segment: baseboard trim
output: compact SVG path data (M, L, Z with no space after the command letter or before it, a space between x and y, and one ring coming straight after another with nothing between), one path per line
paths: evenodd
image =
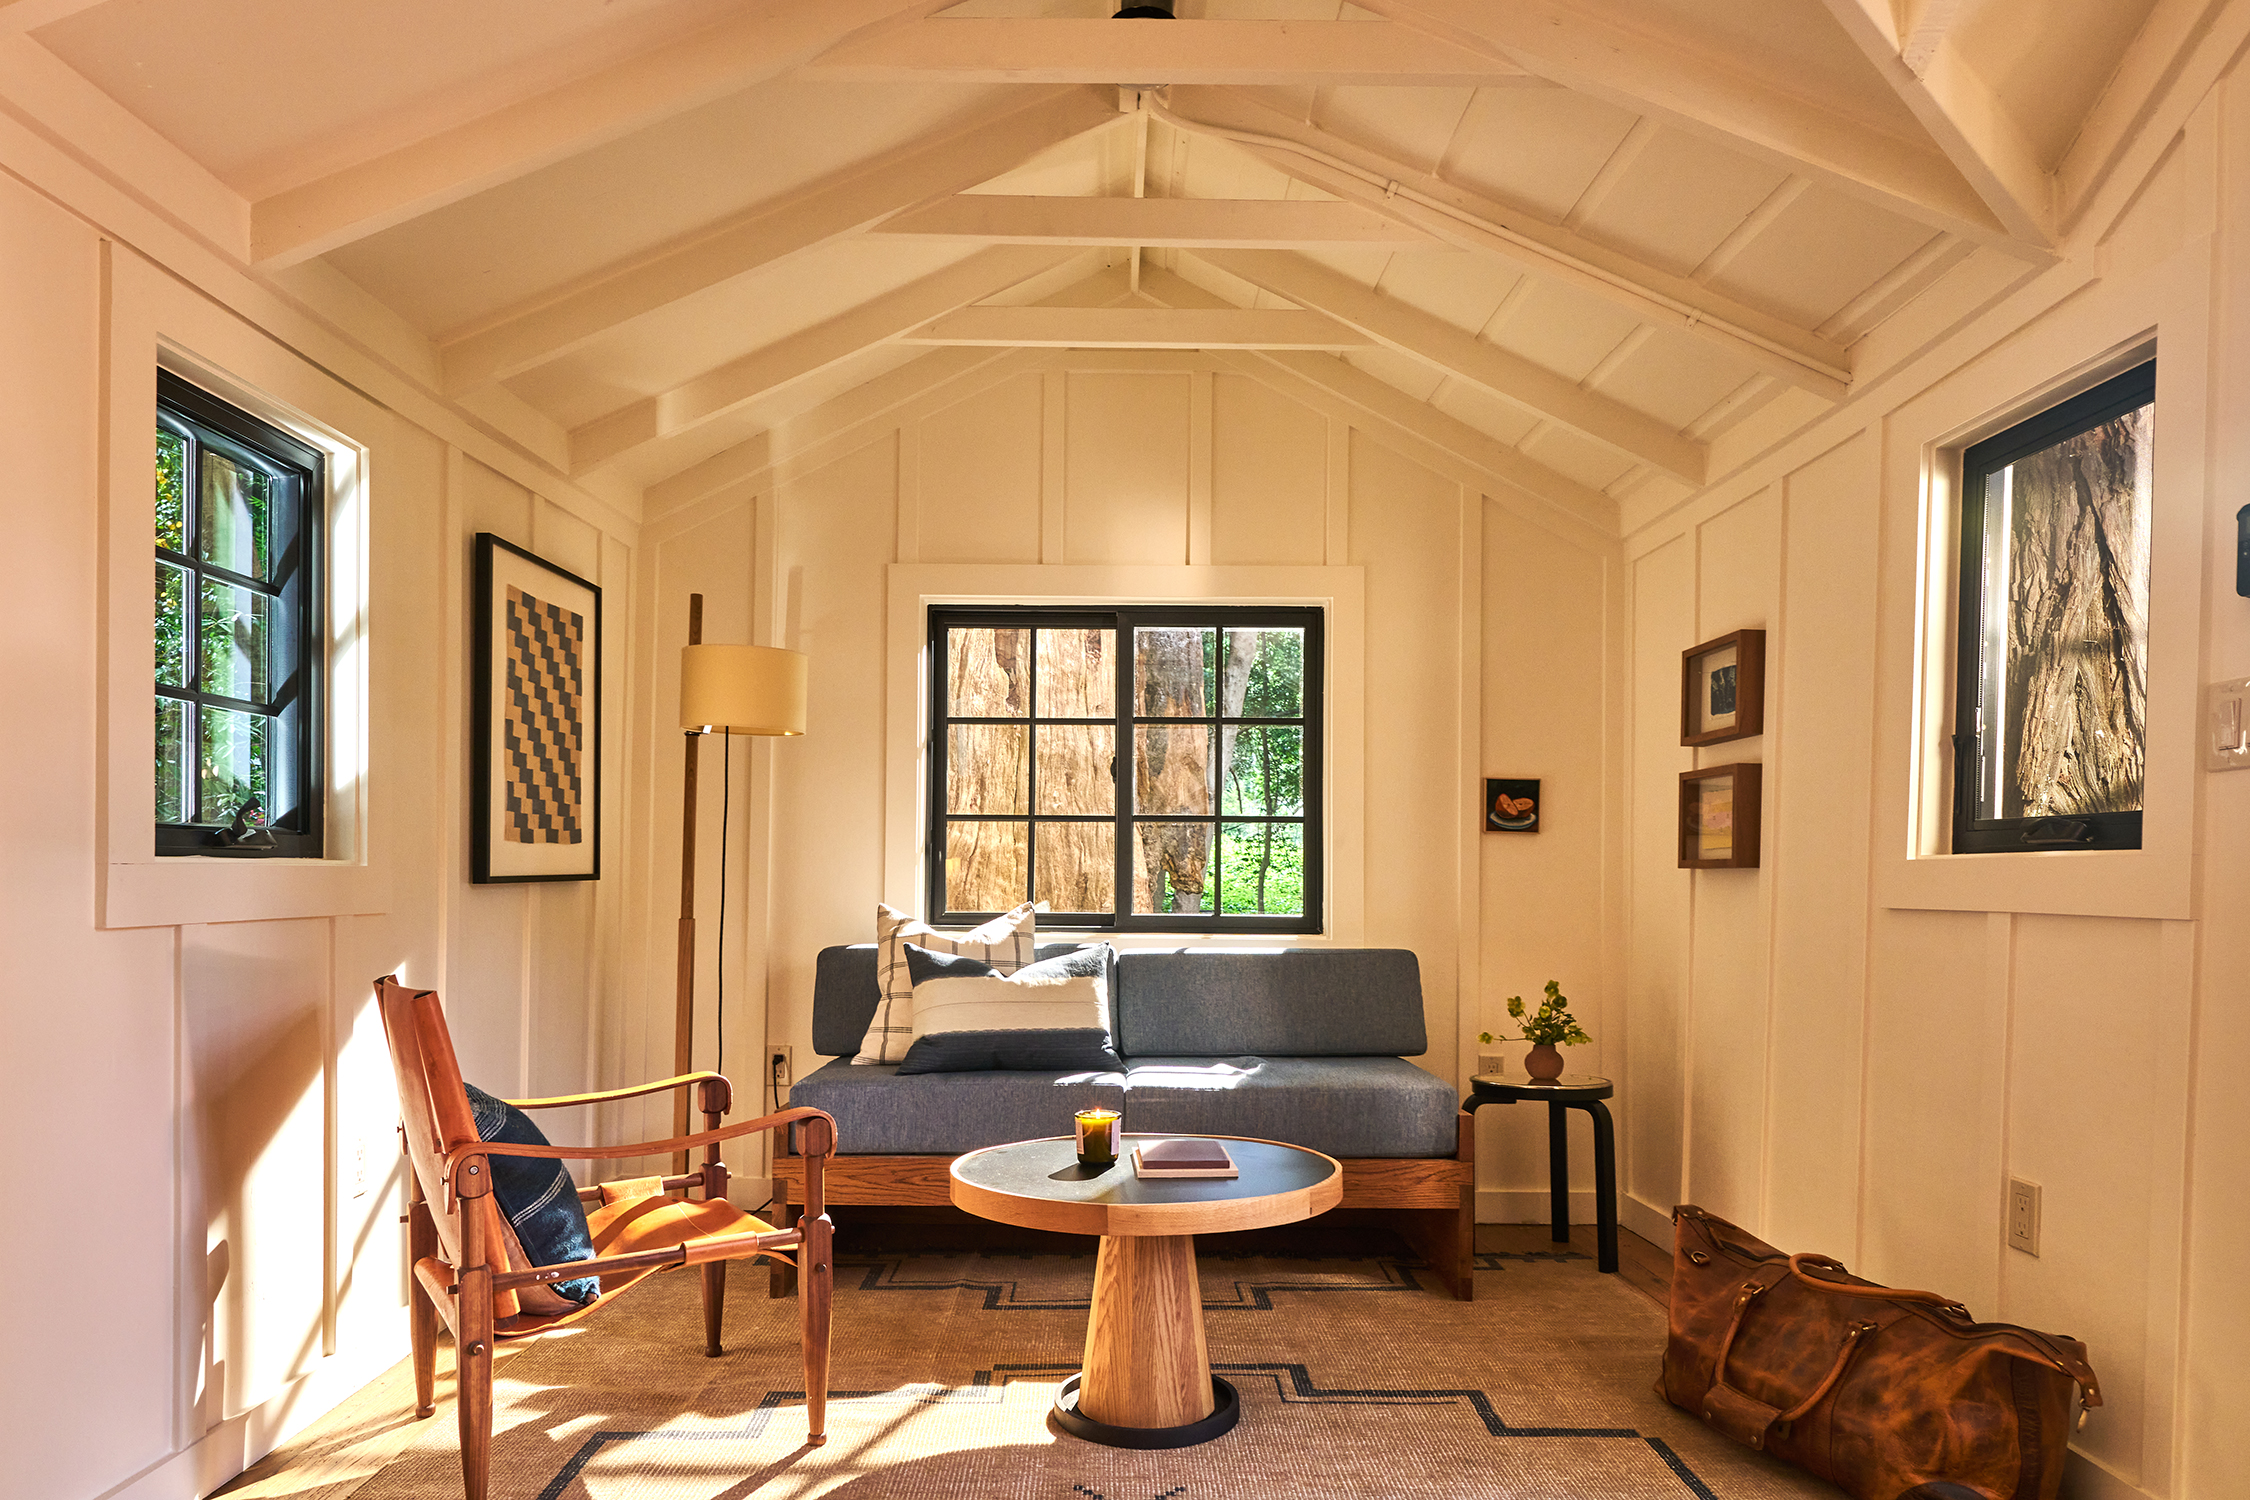
M1475 1200L1475 1220L1479 1223L1510 1224L1546 1224L1551 1222L1552 1198L1547 1189L1478 1189ZM1572 1224L1595 1223L1597 1216L1596 1195L1590 1190L1569 1193L1569 1211Z
M396 1348L378 1357L348 1360L334 1355L257 1407L221 1421L194 1443L100 1495L97 1500L203 1500L365 1387L407 1354L408 1345L402 1308Z
M1630 1194L1624 1194L1620 1202L1620 1221L1623 1226L1660 1247L1668 1248L1673 1244L1674 1236L1670 1205L1658 1206Z
M2067 1453L2064 1478L2060 1493L2067 1500L2161 1500L2154 1493L2124 1478L2105 1465L2073 1448Z

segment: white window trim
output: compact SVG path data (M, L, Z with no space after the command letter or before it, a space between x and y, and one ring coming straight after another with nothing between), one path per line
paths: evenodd
M1888 416L1884 483L1894 524L1885 543L1887 573L1912 585L1885 589L1882 628L1887 655L1908 669L1890 672L1880 688L1876 898L1891 908L2183 919L2191 916L2204 592L2209 529L2210 242L2203 238L2122 285L2098 282ZM1974 443L2152 356L2157 358L2156 460L2151 543L2147 764L2141 849L1950 853L1959 495L1962 453Z
M1365 941L1365 653L1364 570L1356 567L900 564L889 566L886 671L884 900L903 910L926 911L922 842L930 813L923 758L928 738L927 611L931 605L1024 605L1041 607L1139 605L1311 605L1325 609L1324 883L1326 908L1320 932L1268 938L1237 933L1106 934L1118 947L1257 947L1358 946Z
M99 926L117 928L370 913L387 908L390 889L370 797L368 503L371 449L346 434L386 431L380 409L125 250L106 244L109 324L102 408L104 565L108 581L99 652L102 721L96 907ZM328 558L325 699L327 802L323 859L157 856L152 765L154 628L147 581L154 544L156 374L160 367L301 438L327 454L328 486L323 515Z

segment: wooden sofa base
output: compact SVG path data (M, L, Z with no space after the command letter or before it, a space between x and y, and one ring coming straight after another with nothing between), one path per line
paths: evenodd
M1458 1118L1458 1150L1455 1158L1372 1158L1343 1160L1343 1193L1339 1209L1382 1209L1395 1232L1426 1262L1437 1281L1458 1300L1473 1301L1474 1141L1472 1114ZM824 1176L824 1196L830 1205L936 1206L951 1205L949 1169L953 1158L939 1155L887 1156L830 1156ZM803 1160L792 1155L776 1157L772 1168L774 1223L783 1230L792 1226L804 1201ZM788 1267L776 1264L771 1273L772 1296L791 1294L795 1278Z

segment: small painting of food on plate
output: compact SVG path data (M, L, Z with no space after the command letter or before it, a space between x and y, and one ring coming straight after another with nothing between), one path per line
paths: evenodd
M1539 825L1539 780L1488 778L1485 783L1485 830L1489 832L1536 832Z

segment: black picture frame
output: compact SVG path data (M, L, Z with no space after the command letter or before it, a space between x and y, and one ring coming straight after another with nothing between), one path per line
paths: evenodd
M491 533L476 534L471 678L471 879L476 884L598 880L601 854L602 660L601 588ZM542 700L541 684L562 694L533 737L521 712L512 720L503 705L520 698L524 712ZM527 615L516 601L527 598L535 610ZM510 666L520 669L511 687Z
M1484 831L1491 833L1530 833L1539 831L1541 814L1539 779L1486 778L1484 785ZM1527 811L1519 805L1526 800L1531 804Z

